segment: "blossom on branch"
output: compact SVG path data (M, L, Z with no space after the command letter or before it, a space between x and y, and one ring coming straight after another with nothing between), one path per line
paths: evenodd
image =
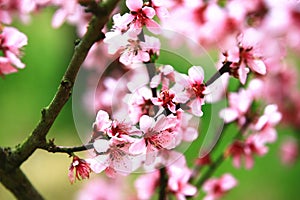
M191 110L192 114L197 115L195 116L201 117L203 114L201 108L205 101L206 87L204 81L204 73L203 69L199 66L192 66L188 71L188 75L176 73L176 79L177 85L182 85L185 89L181 92L184 94L179 94L177 95L181 97L179 103L187 103Z
M78 158L80 157L74 156L73 155L73 160L69 169L69 171L68 176L71 183L74 183L76 179L79 180L84 179L88 179L91 172L90 164L86 161L83 159Z
M155 15L156 14L155 10L151 7L145 6L143 6L143 1L141 0L126 0L126 5L129 9L130 11L130 15L128 15L129 26L129 30L133 31L137 36L142 30L142 27L145 26L153 33L158 34L161 32L159 24L152 19Z
M203 190L208 194L204 197L204 200L215 200L220 198L226 194L226 193L237 185L237 182L235 178L230 174L224 174L224 175L219 178L220 179L214 178L212 178L206 181L203 186Z
M127 66L133 63L146 62L150 61L150 56L155 54L159 55L160 44L159 40L156 38L148 36L145 35L145 41L141 41L138 37L134 36L130 36L130 31L127 32L123 34L121 32L115 31L113 32L108 32L105 34L106 38L104 40L104 44L105 42L108 46L108 50L109 54L114 54L118 52L116 51L120 51L121 55L119 61L123 64Z
M11 27L4 27L1 32L0 35L0 50L3 54L3 56L0 56L0 75L12 73L17 71L16 67L17 68L22 69L25 67L25 64L21 62L20 58L22 55L21 48L26 45L27 45L27 36L24 34L20 32L15 28Z

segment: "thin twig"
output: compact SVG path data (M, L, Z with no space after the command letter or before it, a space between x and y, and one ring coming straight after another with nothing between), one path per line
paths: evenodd
M233 62L226 61L220 69L206 82L206 86L209 86L210 85L225 73L231 72L230 71L230 66L232 63Z
M66 153L70 155L70 156L75 152L79 152L89 150L94 148L93 145L93 143L91 143L79 146L71 147L61 146L57 146L52 143L48 143L48 144L42 147L39 148L42 149L52 153Z
M208 170L202 175L195 185L196 185L196 187L200 188L208 178L210 178L213 173L220 167L223 162L227 157L225 157L223 153L222 154L218 156L216 160L210 165L209 166ZM250 123L251 122L246 122L237 133L234 137L233 140L235 140L239 138L245 132L248 127Z
M161 200L166 200L167 198L167 194L166 190L168 181L166 170L166 169L167 168L163 167L159 170L160 174L160 180L159 195L158 199Z

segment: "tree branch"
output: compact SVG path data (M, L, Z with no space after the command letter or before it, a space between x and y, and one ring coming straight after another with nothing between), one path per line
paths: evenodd
M45 150L49 152L56 153L66 153L72 156L74 152L86 151L87 150L92 149L94 148L93 143L89 143L85 145L77 146L73 147L57 146L52 142L48 143L44 146L38 148Z
M225 73L229 73L230 71L230 66L232 63L233 62L226 61L220 69L206 82L206 86L209 86L210 85Z
M97 17L93 17L89 24L88 30L81 41L75 48L73 56L65 73L63 77L60 85L53 99L47 108L42 109L42 115L41 119L36 127L30 135L23 144L19 145L13 153L9 156L6 168L11 170L19 166L39 147L46 142L46 136L48 132L55 120L61 110L70 97L73 86L78 72L81 65L85 59L87 55L89 50L94 43L104 38L101 31L108 20L109 16L112 11L116 6L119 0L112 0L104 2L99 6L106 11L98 14Z
M24 200L42 200L43 198L38 192L27 178L25 174L18 168L9 172L5 171L0 168L0 180L6 188L10 190L14 195L17 199Z
M37 148L42 147L46 144L46 136L61 110L70 97L73 86L78 72L90 49L94 43L104 38L104 35L101 31L109 19L111 13L120 0L107 0L109 1L101 2L97 11L98 12L91 20L86 33L80 42L75 46L75 50L67 69L62 79L58 89L54 97L48 107L42 109L41 113L42 115L40 120L35 128L24 142L16 147L14 151L7 149L0 148L0 180L4 186L14 194L17 199L32 200L39 200L43 198L33 186L19 167L25 161L32 155ZM67 149L61 148L57 148L57 151L61 150L70 151Z
M167 194L166 190L168 181L166 169L167 168L163 167L162 168L161 167L159 171L160 173L160 180L159 195L158 199L161 200L166 200L167 198Z

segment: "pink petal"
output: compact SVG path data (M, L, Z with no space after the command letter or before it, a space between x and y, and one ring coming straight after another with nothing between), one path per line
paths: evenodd
M145 141L144 139L140 139L140 140L135 142L132 144L131 145L129 148L129 152L133 154L140 154L145 152L146 150L146 146Z
M196 187L189 184L185 184L183 188L182 189L182 193L187 196L193 196L197 193L197 189Z
M204 78L204 72L202 68L203 67L198 66L195 66L191 67L188 71L188 73L189 77L194 81L192 82L202 83Z
M235 155L234 157L233 155L233 163L234 167L239 168L240 168L241 164L241 157L239 155Z
M149 53L143 51L139 51L137 57L138 60L136 61L142 62L140 61L146 62L150 60L150 58Z
M145 133L147 133L150 128L153 127L153 126L155 123L154 119L146 115L143 115L140 119L139 126L140 124L140 130L141 130Z
M152 19L153 18L155 14L155 10L151 7L145 6L147 7L143 7L142 10L145 15L149 18Z
M137 11L142 8L143 4L143 1L141 0L126 0L126 5L130 10L131 11Z
M103 131L109 127L111 126L111 119L110 121L108 113L102 110L99 110L96 117L96 121L95 121L94 125L96 125L98 131Z
M109 141L104 139L97 139L93 144L93 145L95 149L98 153L102 153L106 152L109 148Z
M249 67L254 71L262 75L265 75L266 73L266 66L264 62L262 60L258 59L253 59L249 61L248 60Z
M151 19L147 19L145 23L148 30L153 33L156 34L160 34L161 32L161 28L159 24L153 20Z
M251 169L253 167L254 163L253 159L251 155L246 155L245 158L245 165L246 169Z
M202 102L199 98L197 98L193 100L190 105L192 113L196 116L200 117L204 114L203 113L201 109L203 103Z
M97 161L97 157L94 159L86 159L86 160L90 165L91 170L95 173L101 173L106 167L106 165L104 163L100 162Z
M161 81L161 77L160 74L155 75L151 80L150 85L151 88L155 88L159 85Z
M57 10L54 14L52 19L52 23L51 23L53 28L57 28L61 26L64 22L67 16L66 12L62 9Z
M213 179L208 179L204 184L202 188L203 190L204 191L208 193L213 190L213 189L217 183L218 181L216 179L212 178Z
M249 69L242 64L239 68L238 71L240 82L244 85L246 82L248 72L249 74Z
M221 110L219 114L220 117L223 118L225 123L229 123L237 119L239 115L239 113L234 109L230 108L226 108L222 110Z
M237 184L237 182L235 178L230 174L224 174L221 179L222 183L221 184L222 189L225 191L229 190L236 186Z
M263 129L265 130L261 133L263 138L264 138L264 141L271 143L275 142L277 139L277 133L275 129L270 127L269 127L265 129Z
M118 154L119 156L114 157L112 161L113 162L112 164L114 169L118 172L124 175L126 175L130 173L131 171L132 173L132 162L127 155L124 155Z
M198 136L198 132L195 128L189 127L184 131L183 138L183 140L189 142L194 141Z
M18 71L17 69L13 67L7 58L1 57L0 58L0 75L3 74L8 74L13 73Z

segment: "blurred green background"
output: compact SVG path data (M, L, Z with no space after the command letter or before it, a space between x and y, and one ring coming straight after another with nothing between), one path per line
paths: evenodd
M35 14L32 18L32 22L27 25L15 24L19 29L27 35L29 40L28 44L25 48L25 54L23 60L26 64L26 68L14 74L9 75L0 80L0 146L4 147L8 146L12 147L23 141L34 128L40 117L40 112L42 108L48 105L56 91L62 76L72 55L75 37L75 28L65 25L58 29L51 28L51 18L54 12L48 9L46 12ZM279 140L274 144L270 145L270 152L264 157L256 159L253 170L237 169L233 168L230 160L225 161L215 174L216 177L226 172L230 172L238 179L239 185L228 194L224 199L236 199L279 200L296 199L300 194L299 189L300 183L299 179L300 175L300 162L292 167L283 166L280 162L278 151L280 142L285 135L293 134L291 129L283 128L279 130ZM22 168L37 189L44 195L46 199L74 199L77 191L86 181L78 182L72 185L69 183L67 175L71 160L66 154L53 154L38 150L22 165ZM55 138L56 144L63 145L80 145L81 143L75 128L72 116L72 104L70 100L62 111L48 134L48 138ZM179 70L186 73L188 67L183 60L170 59L170 55L163 53L160 62L173 64L175 66L185 66L187 67ZM201 140L192 144L186 154L189 165L193 163L194 158L198 155L198 151ZM15 199L0 183L0 200ZM235 129L231 128L227 132L219 148L226 145L226 141L235 135ZM201 129L206 130L211 118L207 117L201 124ZM208 105L204 107L208 116L211 109ZM201 136L206 133L200 133Z

